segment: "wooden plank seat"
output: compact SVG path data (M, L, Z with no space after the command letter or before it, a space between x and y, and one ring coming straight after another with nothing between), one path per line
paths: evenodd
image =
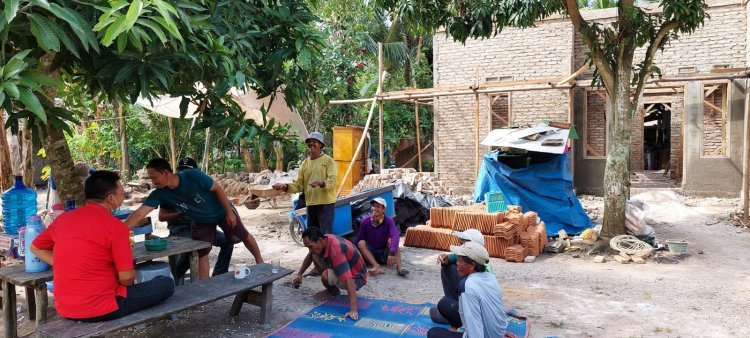
M0 285L2 285L2 303L5 333L5 337L17 337L17 311L7 311L7 309L16 309L16 297L15 286L25 287L28 304L29 319L36 321L37 326L47 321L47 310L48 298L46 282L53 279L53 270L36 273L27 273L23 265L0 267ZM146 250L143 242L138 242L133 249L134 263L138 263L165 257L170 257L170 262L175 255L182 253L191 253L190 261L191 269L191 280L197 280L198 250L211 247L211 243L179 237L168 237L169 242L166 249L162 251L150 251Z
M57 320L37 327L37 337L80 337L99 336L122 329L167 317L185 310L219 300L234 295L235 298L228 315L233 316L238 316L243 303L249 303L260 307L260 324L267 324L272 310L272 290L273 282L292 273L291 269L280 268L278 273L272 273L270 264L265 263L249 267L252 272L244 279L235 279L233 273L229 273L177 287L173 296L164 302L157 305L115 320L93 323L86 323L65 319ZM261 291L251 290L261 286Z

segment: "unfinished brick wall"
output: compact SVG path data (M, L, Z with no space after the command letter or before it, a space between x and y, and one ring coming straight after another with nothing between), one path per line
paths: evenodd
M671 96L671 109L670 148L670 170L677 172L679 171L681 177L682 163L681 159L683 152L683 133L684 95L681 93L677 93Z
M586 146L585 153L586 157L591 158L601 158L606 157L606 105L606 92L602 90L600 91L589 91L585 92L586 102L586 123L583 131L585 135L584 141Z
M573 27L566 21L558 19L540 22L535 29L505 29L500 35L484 40L468 40L464 46L441 33L436 34L433 39L435 76L433 86L438 87L474 84L478 75L481 83L488 78L510 77L514 80L525 80L567 76L571 71ZM435 108L435 122L437 155L436 168L441 180L450 186L472 186L476 177L474 171L475 155L474 136L476 131L474 122L475 100L473 95L437 98ZM516 125L537 124L541 119L567 121L569 112L569 95L567 90L515 92L510 93L509 123ZM481 140L491 129L489 95L481 94L480 99L479 134ZM483 146L480 151L480 156L491 149Z
M750 66L750 51L747 47L750 36L747 26L750 14L739 6L739 1L714 1L708 0L710 19L706 20L703 26L690 35L684 34L666 46L663 51L657 52L654 64L659 67L664 75L676 75L681 67L695 67L699 73L708 73L717 65L725 65L733 68ZM585 55L588 49L584 46L579 34L576 34L574 42L575 60L574 66L576 70L584 65ZM599 10L583 11L584 18L594 18L594 22L603 23L611 22L612 18L608 18L600 13L616 13L615 11ZM645 48L641 48L636 51L634 59L635 64L643 60L645 53ZM588 71L578 78L581 84L588 84L591 78L592 72Z
M643 129L645 111L642 105L635 113L631 122L631 138L630 149L631 153L630 155L631 171L640 171L644 170L644 152L643 143L644 135L643 137L644 127Z
M510 93L501 93L503 94L490 95L491 105L490 125L490 129L496 129L505 127L509 125L510 117Z
M584 64L586 49L566 18L538 21L536 28L524 29L505 28L501 34L485 40L468 40L465 45L453 41L442 32L433 37L434 56L434 87L470 84L491 77L511 77L515 80L523 80L567 76ZM696 67L698 72L707 73L717 65L732 67L745 67L750 64L750 51L747 46L750 35L747 25L750 15L739 5L739 1L708 0L710 19L693 34L682 36L665 47L664 51L658 53L655 62L665 76L674 76L681 67ZM474 180L474 96L441 97L436 100L435 117L437 164L436 169L441 179L451 186L472 184ZM570 103L569 90L547 90L543 91L515 92L511 93L510 122L517 125L533 124L542 119L567 120ZM673 99L671 168L675 168L676 156L682 156L681 143L683 99L680 92ZM480 138L490 130L489 101L485 94L480 99ZM616 15L616 9L584 11L583 16L605 24ZM639 163L633 163L633 169L641 170L643 166L643 143L633 148L633 156ZM577 79L577 86L589 86L591 77L591 70ZM639 126L636 136L642 140L642 114L634 124ZM637 63L641 60L645 50L639 50L635 58Z
M727 127L726 100L727 89L726 85L721 85L718 89L704 88L704 95L710 93L704 100L702 122L701 151L701 155L709 157L723 156L727 156L728 152L727 137Z

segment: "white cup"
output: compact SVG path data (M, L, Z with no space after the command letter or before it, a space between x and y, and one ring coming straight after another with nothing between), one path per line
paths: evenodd
M272 268L271 270L273 274L279 273L280 265L280 259L276 258L278 259L275 259L271 260Z
M234 269L234 275L235 279L243 279L247 277L250 272L250 269L244 264L235 264Z

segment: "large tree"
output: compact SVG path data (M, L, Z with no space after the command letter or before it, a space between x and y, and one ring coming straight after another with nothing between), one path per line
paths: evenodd
M245 113L230 99L230 87L251 88L263 95L270 95L283 84L292 84L283 89L291 102L300 101L301 93L311 87L304 71L297 64L309 64L316 54L321 43L314 25L315 19L304 2L297 0L261 0L239 1L178 0L88 1L64 0L4 0L0 6L0 106L9 116L7 126L17 126L20 119L26 119L36 138L42 140L63 199L71 197L81 200L82 194L63 132L70 132L69 123L76 123L73 113L54 104L62 73L66 73L89 88L92 94L116 104L135 101L139 96L150 97L161 94L183 96L183 113L191 101L198 105L199 112L209 125L223 123L222 127L241 120Z
M604 193L605 203L603 235L610 236L624 233L624 208L629 196L629 168L631 125L648 78L659 70L653 65L656 54L681 34L690 34L701 26L707 17L705 0L661 0L649 5L641 5L632 0L621 0L617 2L617 15L611 23L604 24L585 20L581 14L578 0L481 0L477 1L461 0L381 0L380 4L396 11L401 18L415 29L434 31L443 25L447 34L459 41L465 42L468 38L486 38L499 33L506 27L532 27L535 21L560 13L568 18L588 49L588 62L595 70L595 77L606 90L611 110L607 119L607 156L604 179ZM646 48L641 59L635 60L637 48Z

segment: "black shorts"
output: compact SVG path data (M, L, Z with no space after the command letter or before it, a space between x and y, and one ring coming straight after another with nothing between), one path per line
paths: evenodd
M228 242L232 244L236 244L244 241L249 235L249 234L235 208L231 208L237 220L235 227L230 227L226 221L226 217L215 222L207 223L201 223L193 222L191 226L191 234L193 239L196 240L205 241L214 244L216 237L216 226L218 225L224 233ZM210 247L198 251L200 257L207 256L211 249Z
M367 247L375 259L379 264L387 264L387 259L389 255L389 248L374 248L368 244Z

